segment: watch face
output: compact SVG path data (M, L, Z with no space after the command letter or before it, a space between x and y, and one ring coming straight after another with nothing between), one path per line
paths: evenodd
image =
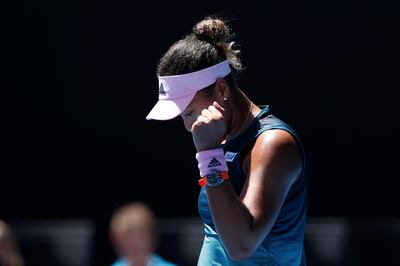
M224 181L221 176L219 172L215 170L211 170L207 176L207 185L210 186L217 186L221 184Z

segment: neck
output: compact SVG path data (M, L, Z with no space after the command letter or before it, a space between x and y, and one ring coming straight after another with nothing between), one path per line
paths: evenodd
M129 259L129 263L128 261L129 266L147 266L151 256L149 254L148 256L138 257L133 258Z
M236 100L231 103L236 108L232 109L231 125L226 135L226 142L234 138L244 131L250 124L254 118L258 113L261 109L251 102L245 94L239 90L239 92Z

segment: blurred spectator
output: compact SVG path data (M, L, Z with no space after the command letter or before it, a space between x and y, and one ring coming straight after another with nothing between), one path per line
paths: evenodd
M24 263L22 257L19 253L18 247L17 245L17 241L12 231L10 226L4 222L5 221L0 220L0 266L20 266L24 265Z
M138 202L134 202L123 205L116 210L112 216L110 224L110 236L111 242L116 253L117 253L118 259L112 266L174 266L175 264L168 262L158 255L154 253L157 243L156 219L152 211L146 204Z

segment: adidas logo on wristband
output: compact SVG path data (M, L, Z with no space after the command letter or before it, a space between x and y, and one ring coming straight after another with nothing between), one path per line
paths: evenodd
M221 166L221 163L214 157L210 162L208 165L208 168L212 168L214 167Z

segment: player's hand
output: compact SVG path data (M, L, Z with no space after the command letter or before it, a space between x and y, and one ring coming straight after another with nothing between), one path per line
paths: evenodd
M201 113L193 124L191 130L194 144L198 152L201 151L215 148L219 146L223 140L225 136L227 129L226 123L223 116L225 109L218 104L215 100L207 109L203 109Z

